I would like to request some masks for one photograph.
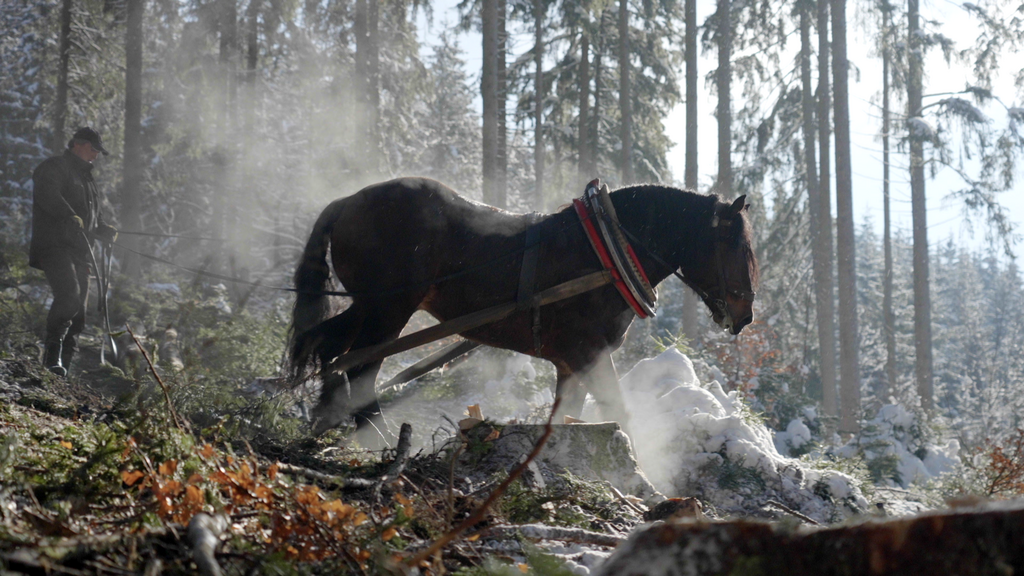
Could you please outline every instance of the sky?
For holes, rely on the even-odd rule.
[[[869,32],[859,11],[865,3],[848,2],[848,51],[851,64],[850,95],[854,206],[854,218],[858,227],[868,218],[881,233],[883,219],[881,121],[880,105],[881,61],[870,54]],[[973,227],[966,221],[959,201],[947,199],[948,194],[962,186],[960,178],[951,170],[943,169],[926,183],[928,209],[929,243],[934,246],[951,238],[958,243],[980,249],[985,246],[983,222],[976,219]],[[960,4],[951,0],[923,0],[921,4],[922,16],[936,24],[927,30],[941,33],[953,39],[960,48],[974,40],[977,33]],[[701,89],[704,98],[698,105],[700,191],[707,191],[717,170],[716,151],[717,125],[713,114],[715,102],[711,89]],[[936,48],[929,56],[924,91],[926,104],[937,99],[927,95],[962,90],[970,82],[965,68],[956,64],[948,67]],[[891,214],[894,228],[910,231],[911,207],[906,155],[897,152],[893,138]],[[669,152],[668,161],[676,180],[682,181],[685,149],[685,105],[681,103],[666,118],[666,133],[676,145]],[[456,0],[439,0],[434,5],[433,20],[429,23],[420,13],[419,30],[421,41],[428,45],[435,43],[440,30],[457,22]],[[1004,57],[993,91],[1009,106],[1024,106],[1012,85],[1013,75],[1024,67],[1024,53]],[[1024,232],[1024,169],[1018,168],[1015,188],[998,196],[1020,232]],[[481,63],[480,35],[472,31],[458,37],[470,74],[478,76]],[[510,50],[513,54],[521,53],[533,42],[532,34],[512,35]],[[713,52],[701,56],[698,66],[702,77],[717,66]],[[714,11],[715,3],[709,0],[698,0],[698,21],[702,22]],[[996,123],[1004,122],[1005,114],[998,105],[983,109]],[[836,205],[833,182],[833,212]],[[681,69],[678,75],[681,82],[684,75]],[[796,47],[799,41],[797,37],[791,44]]]

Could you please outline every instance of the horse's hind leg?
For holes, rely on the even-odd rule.
[[[384,359],[354,367],[347,371],[350,388],[350,405],[355,418],[361,444],[376,448],[386,427],[375,390],[376,378]],[[417,307],[410,302],[400,303],[392,302],[385,306],[377,306],[368,314],[363,323],[363,327],[352,346],[353,351],[397,338]]]
[[[324,372],[321,378],[322,382],[320,398],[312,413],[314,424],[313,435],[319,435],[341,424],[348,416],[349,401],[348,381],[344,372],[328,372],[325,367],[336,357],[348,351],[353,345],[360,333],[366,317],[365,306],[355,302],[350,307],[340,314],[329,319],[309,331],[309,338]]]

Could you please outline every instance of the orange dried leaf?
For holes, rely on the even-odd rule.
[[[196,506],[200,506],[205,503],[205,497],[201,489],[195,486],[187,486],[185,494],[184,501],[187,505]]]
[[[361,461],[357,459],[354,458],[349,461],[349,465],[354,467],[359,466],[361,465]]]
[[[269,467],[267,471],[267,475],[270,480],[274,480],[278,474],[279,468],[278,463],[274,463]]]
[[[201,475],[197,473],[193,473],[188,479],[186,483],[190,485],[198,484],[204,481],[204,479]]]
[[[470,536],[465,539],[470,542],[474,542],[478,540],[480,538],[480,534],[478,533]]]
[[[200,456],[205,458],[209,458],[213,457],[214,453],[214,447],[208,443],[203,445],[203,446],[199,451]]]
[[[358,512],[354,517],[352,521],[354,526],[359,526],[364,523],[368,520],[368,516],[362,512]]]
[[[69,450],[73,449],[73,446],[71,442],[61,440],[60,443],[61,446]]]
[[[393,527],[389,527],[383,532],[381,536],[382,540],[386,542],[390,540],[397,534],[397,530]]]
[[[517,565],[519,569],[524,574],[529,572],[529,567],[527,564],[521,563]]]
[[[131,486],[146,475],[142,472],[137,470],[133,470],[129,471],[126,470],[121,472],[121,475],[124,483],[128,486]]]
[[[412,504],[411,500],[404,496],[403,494],[396,492],[394,498],[398,503],[408,508]]]
[[[159,474],[166,476],[172,476],[176,472],[178,464],[176,460],[172,459],[159,465],[158,470]]]

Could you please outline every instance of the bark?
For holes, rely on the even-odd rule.
[[[914,325],[915,347],[915,379],[922,406],[927,411],[933,410],[933,376],[930,298],[926,203],[925,192],[923,139],[915,136],[915,130],[911,126],[910,135],[910,165],[913,245]],[[908,0],[908,35],[910,46],[908,53],[909,66],[908,85],[908,117],[912,120],[921,116],[923,75],[922,64],[923,47],[918,36],[920,29],[919,0]]]
[[[837,255],[839,290],[840,368],[841,417],[839,431],[852,434],[859,432],[860,402],[859,353],[859,337],[857,311],[855,241],[852,194],[852,175],[849,103],[848,66],[846,32],[846,0],[831,0],[833,73],[835,105],[834,109],[837,215]]]
[[[594,177],[590,159],[590,94],[589,35],[584,31],[581,35],[579,79],[579,85],[580,89],[578,139],[578,169],[580,185],[583,185]]]
[[[884,17],[883,30],[883,128],[882,132],[883,154],[883,208],[884,228],[883,232],[884,252],[883,303],[884,328],[886,343],[886,361],[885,365],[886,379],[885,387],[881,392],[882,404],[888,403],[888,398],[895,391],[896,377],[895,317],[893,309],[893,261],[891,236],[890,191],[890,100],[889,96],[890,84],[890,59],[891,7],[887,0],[883,0]]]
[[[534,151],[535,173],[535,196],[532,204],[534,209],[543,210],[544,194],[543,187],[545,166],[543,132],[543,109],[544,95],[543,72],[542,64],[544,51],[543,34],[544,9],[543,0],[534,0],[533,5],[535,20],[535,39],[534,56],[535,74],[534,83],[535,91],[534,112],[535,134]]]
[[[496,185],[498,121],[497,75],[497,52],[498,48],[497,29],[497,12],[498,0],[482,0],[481,16],[482,26],[482,56],[481,87],[482,109],[482,167],[483,185],[482,196],[483,202],[492,206],[497,205]]]
[[[59,154],[66,146],[67,139],[65,135],[65,128],[67,113],[67,103],[71,42],[71,27],[73,0],[61,0],[59,52],[59,63],[57,84],[54,107],[54,114],[53,137],[51,148],[55,154]]]
[[[718,125],[718,173],[715,190],[718,194],[728,197],[732,191],[731,138],[731,52],[732,48],[731,7],[731,0],[717,0],[717,32],[718,66],[716,78],[718,100],[716,114]]]
[[[685,58],[686,130],[684,184],[687,189],[696,191],[698,184],[698,57],[697,41],[698,35],[696,0],[685,0]],[[682,323],[684,333],[693,345],[699,342],[699,307],[701,303],[699,297],[691,291],[684,289],[683,314]]]
[[[621,180],[623,185],[635,182],[632,154],[632,114],[630,84],[630,57],[629,26],[629,11],[628,0],[620,0],[618,20],[619,48],[618,62],[619,68],[619,103],[621,119],[620,131],[621,151]]]
[[[818,0],[818,66],[819,76],[818,93],[819,195],[821,199],[818,238],[827,259],[824,266],[828,273],[821,278],[820,294],[824,312],[819,320],[819,328],[821,335],[821,367],[822,401],[825,414],[832,417],[839,416],[836,382],[836,359],[833,269],[833,247],[831,205],[831,156],[830,141],[831,127],[829,122],[831,107],[829,72],[829,13],[827,0]]]
[[[143,174],[142,165],[141,143],[143,20],[145,7],[144,0],[128,0],[126,4],[126,30],[125,47],[126,55],[123,184],[121,202],[121,217],[125,227],[131,230],[141,230],[140,201]],[[125,274],[131,277],[137,277],[140,271],[140,260],[135,254],[129,253],[125,260]],[[129,236],[121,242],[136,251],[138,247],[137,237]]]

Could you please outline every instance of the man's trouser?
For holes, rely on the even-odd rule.
[[[89,266],[83,262],[76,262],[68,253],[52,253],[42,259],[41,265],[53,293],[53,301],[47,317],[45,343],[49,348],[61,342],[61,351],[62,363],[66,369],[78,347],[77,338],[84,328],[86,316],[86,306],[89,290]]]

